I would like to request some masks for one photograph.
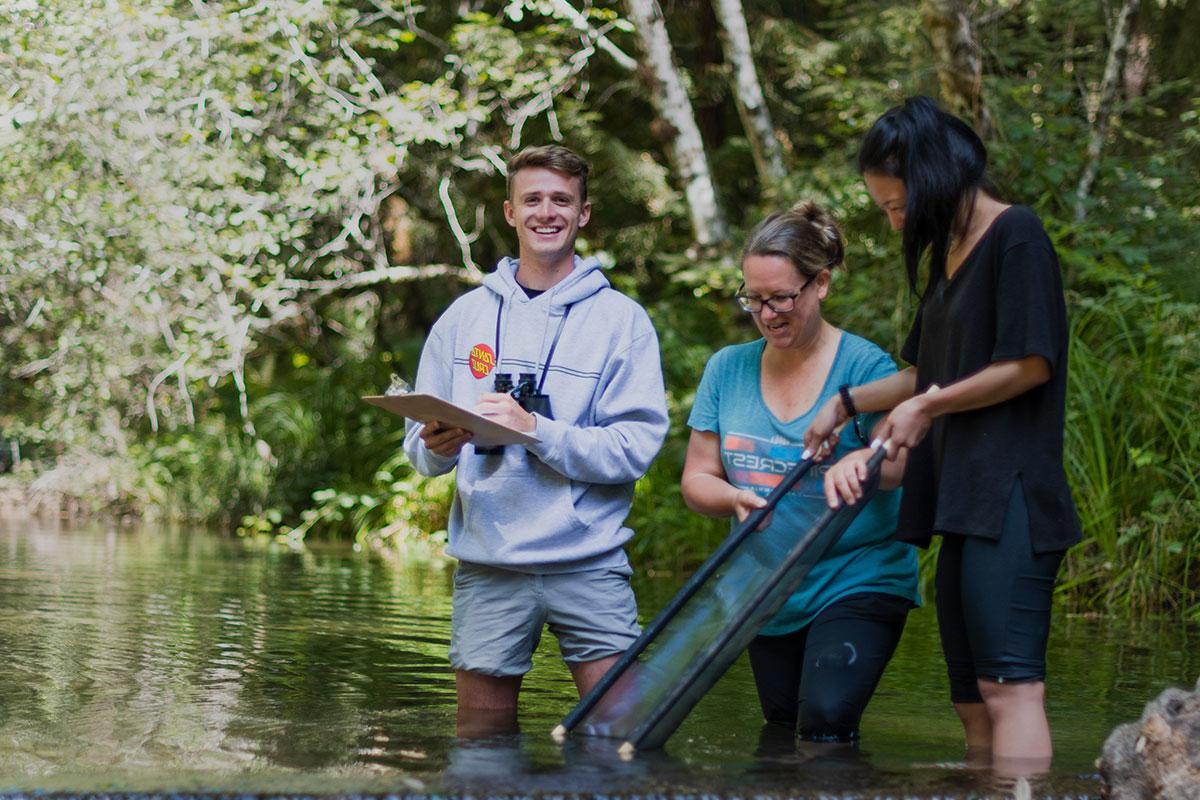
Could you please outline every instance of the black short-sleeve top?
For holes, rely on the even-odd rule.
[[[1002,212],[952,277],[936,280],[923,298],[900,355],[917,368],[917,392],[933,384],[945,385],[972,375],[992,363],[1035,355],[1044,357],[1051,368],[1051,380],[1006,401],[980,409],[936,417],[928,435],[908,456],[897,537],[926,546],[934,533],[950,533],[998,539],[1015,481],[1020,480],[1025,497],[1035,552],[1062,551],[1082,538],[1063,465],[1068,331],[1060,267],[1053,246],[1037,216],[1027,207],[1013,206]]]

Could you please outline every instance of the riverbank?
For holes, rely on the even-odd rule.
[[[99,513],[82,499],[60,490],[51,488],[40,488],[23,483],[12,477],[0,477],[0,517],[13,520],[28,519],[47,519],[80,520],[87,518],[101,518],[107,516]]]

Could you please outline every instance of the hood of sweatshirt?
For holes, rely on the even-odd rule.
[[[502,259],[495,270],[484,278],[483,286],[496,299],[494,350],[498,373],[536,373],[540,375],[552,354],[555,342],[563,329],[570,306],[595,294],[610,286],[597,259],[575,257],[574,269],[557,284],[531,299],[515,279],[519,261],[511,258]]]
[[[507,303],[516,302],[544,302],[560,313],[562,308],[592,295],[611,285],[604,275],[599,261],[596,257],[582,258],[576,254],[573,271],[557,284],[538,297],[531,301],[517,282],[515,277],[519,264],[517,259],[504,257],[497,265],[496,269],[484,278],[483,285]]]

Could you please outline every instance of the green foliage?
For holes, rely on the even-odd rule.
[[[263,458],[265,443],[215,424],[210,428],[153,439],[144,451],[135,449],[135,457],[140,466],[140,490],[153,507],[179,519],[227,524],[245,510],[260,507],[270,490],[272,478],[269,463]]]
[[[1196,591],[1200,546],[1194,531],[1200,502],[1200,437],[1192,418],[1200,382],[1200,352],[1195,325],[1200,306],[1172,300],[1145,274],[1114,284],[1102,296],[1077,298],[1072,321],[1070,402],[1066,438],[1066,461],[1084,529],[1085,543],[1071,552],[1064,589],[1083,605],[1106,607],[1123,606],[1139,612],[1163,608],[1200,615],[1200,595]]]

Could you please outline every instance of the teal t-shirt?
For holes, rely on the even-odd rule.
[[[791,421],[776,418],[762,398],[760,369],[765,339],[723,348],[708,361],[687,423],[695,430],[715,432],[719,436],[721,457],[727,480],[739,488],[750,489],[765,497],[801,457],[803,436],[818,409],[844,384],[861,385],[896,372],[894,361],[877,346],[860,337],[842,331],[833,364],[815,405]],[[920,603],[915,547],[892,539],[896,529],[900,490],[878,492],[829,552],[813,568],[782,609],[759,633],[766,635],[784,635],[806,626],[826,606],[844,597],[865,592],[889,593]],[[768,528],[756,535],[798,535],[809,528],[826,507],[822,482],[829,465],[851,451],[865,446],[850,423],[843,429],[833,459],[815,467],[778,503]],[[867,435],[879,416],[864,415],[862,428]]]

